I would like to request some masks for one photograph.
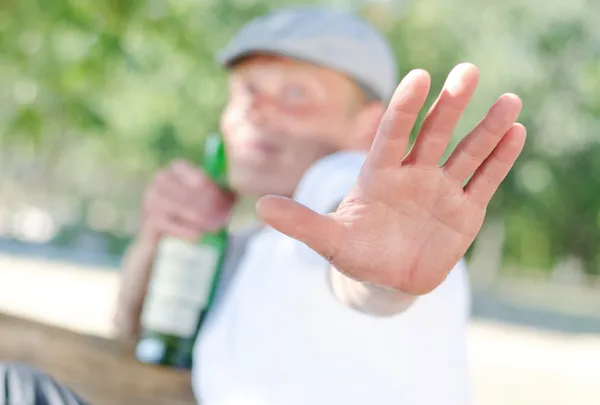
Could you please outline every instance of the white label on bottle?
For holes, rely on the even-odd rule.
[[[213,280],[216,273],[220,254],[218,248],[212,246],[192,244],[175,238],[164,238],[161,242],[158,252],[147,294],[141,321],[144,328],[184,338],[192,337],[196,329],[201,311],[208,304]]]

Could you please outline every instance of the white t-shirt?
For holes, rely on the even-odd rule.
[[[327,282],[328,262],[302,244],[272,229],[265,228],[251,238],[228,288],[206,324],[196,343],[193,383],[195,393],[202,405],[465,405],[471,403],[466,351],[466,334],[469,311],[469,289],[464,261],[459,262],[442,285],[429,294],[421,297],[403,314],[387,318],[367,315],[346,307],[334,297]],[[344,152],[329,156],[316,163],[306,174],[299,186],[295,200],[321,213],[332,211],[352,187],[365,158],[365,154]]]

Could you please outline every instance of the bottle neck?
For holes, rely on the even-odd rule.
[[[220,134],[214,133],[208,135],[205,141],[204,150],[204,155],[202,167],[206,175],[223,190],[229,190],[227,171],[227,163],[225,145],[223,140]]]

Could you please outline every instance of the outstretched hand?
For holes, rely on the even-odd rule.
[[[458,121],[474,93],[478,80],[478,69],[470,64],[460,64],[450,73],[441,93],[426,117],[411,150],[406,154],[411,131],[424,104],[430,89],[430,75],[422,70],[411,71],[400,83],[380,124],[373,144],[356,184],[333,214],[321,215],[287,198],[267,195],[257,203],[257,210],[264,222],[279,231],[304,243],[331,262],[336,269],[356,280],[390,287],[412,295],[421,295],[429,292],[439,285],[473,242],[482,225],[488,203],[522,151],[526,135],[525,127],[515,122],[521,110],[521,100],[514,94],[502,95],[476,127],[461,141],[443,165],[439,164]]]

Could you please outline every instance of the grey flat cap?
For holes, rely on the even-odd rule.
[[[390,98],[397,84],[397,63],[388,43],[378,30],[364,21],[350,14],[325,8],[307,7],[295,7],[282,9],[254,19],[244,26],[217,56],[218,62],[227,68],[242,57],[261,52],[290,57],[336,70],[349,76],[374,97],[386,101]]]

